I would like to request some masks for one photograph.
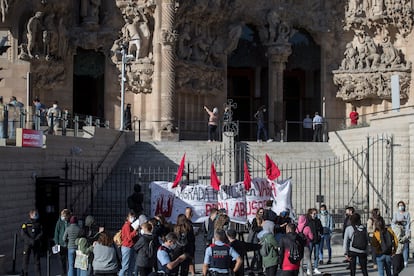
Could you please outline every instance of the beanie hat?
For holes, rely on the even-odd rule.
[[[76,216],[71,216],[70,220],[70,224],[77,224],[78,220]]]

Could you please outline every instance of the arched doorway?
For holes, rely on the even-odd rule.
[[[233,119],[239,121],[239,140],[256,140],[256,125],[254,115],[259,106],[267,104],[267,91],[268,83],[267,59],[265,55],[266,49],[261,43],[258,32],[254,26],[250,25],[245,25],[237,47],[228,57],[227,80],[227,97],[237,103],[237,109],[234,110]]]
[[[286,133],[288,141],[304,141],[304,136],[302,124],[303,120],[308,113],[312,117],[317,110],[321,114],[321,103],[320,99],[321,95],[321,78],[320,73],[321,61],[320,46],[316,44],[310,35],[305,30],[298,30],[289,41],[292,47],[292,53],[289,57],[284,74],[284,86],[283,91],[284,107],[284,115],[286,123]]]
[[[73,94],[73,110],[74,114],[91,115],[101,118],[104,118],[104,82],[105,60],[105,56],[101,53],[91,50],[78,49],[77,54],[74,58]]]

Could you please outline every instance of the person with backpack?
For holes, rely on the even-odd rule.
[[[362,273],[364,276],[368,276],[367,265],[368,234],[367,230],[365,226],[361,224],[361,218],[358,213],[354,213],[350,218],[350,224],[345,230],[343,244],[344,254],[346,258],[350,264],[350,272],[351,276],[353,276],[356,274],[356,270],[357,258],[361,267]]]
[[[263,229],[258,235],[260,242],[261,247],[259,251],[262,257],[262,263],[264,268],[264,272],[266,276],[275,276],[277,272],[278,262],[279,264],[278,244],[275,238],[274,231],[275,225],[273,221],[265,220],[262,225]]]
[[[177,245],[173,253],[176,257],[184,253],[188,253],[188,258],[184,261],[179,264],[180,276],[187,276],[189,272],[189,266],[192,261],[190,256],[194,256],[195,252],[193,251],[195,247],[195,237],[193,229],[187,218],[184,214],[178,214],[176,224],[174,227],[174,232],[177,236]]]
[[[313,269],[312,271],[312,266],[310,248],[309,246],[310,242],[313,238],[313,234],[308,224],[307,216],[303,215],[300,215],[298,221],[298,225],[296,231],[297,233],[305,238],[306,242],[304,248],[304,257],[302,261],[302,262],[306,262],[307,266],[307,275],[312,275]]]
[[[233,247],[225,243],[226,237],[225,231],[220,229],[216,229],[214,235],[214,243],[205,249],[205,253],[203,262],[202,273],[203,276],[207,276],[208,274],[211,276],[222,276],[231,275],[231,273],[235,273],[239,270],[243,263],[243,261],[240,256]],[[232,262],[235,261],[234,267],[232,269]]]
[[[310,251],[311,257],[313,253],[314,263],[314,265],[313,274],[317,275],[322,273],[318,270],[319,260],[319,255],[321,239],[323,231],[323,228],[321,222],[317,217],[317,209],[315,208],[310,208],[307,215],[308,217],[308,224],[311,229],[313,235],[313,239],[311,241],[309,245],[310,247]]]
[[[397,222],[394,224],[392,224],[392,229],[398,239],[398,245],[394,256],[392,256],[392,260],[393,276],[398,276],[400,272],[405,268],[404,263],[403,252],[404,244],[408,242],[409,240],[409,234],[405,233],[405,226],[403,226],[401,222]]]
[[[134,249],[136,253],[135,266],[135,275],[146,276],[148,276],[152,271],[152,269],[156,260],[156,249],[152,234],[152,224],[146,222],[141,225],[140,236],[138,240],[134,245]]]
[[[377,269],[376,260],[376,255],[375,250],[372,246],[370,242],[373,236],[373,234],[375,230],[375,222],[380,216],[380,212],[378,208],[375,208],[371,210],[371,216],[367,221],[367,230],[369,237],[369,241],[371,249],[371,257],[373,265],[373,269]]]
[[[376,252],[376,258],[378,270],[378,276],[384,276],[384,269],[385,269],[387,276],[391,276],[391,270],[392,260],[391,256],[395,254],[398,244],[398,240],[393,231],[390,227],[386,227],[384,219],[380,216],[375,223],[375,231],[371,240],[371,245],[375,248]]]
[[[408,235],[408,240],[404,243],[403,248],[403,252],[402,252],[404,260],[404,266],[406,267],[408,263],[409,253],[409,243],[411,232],[410,228],[411,224],[411,221],[410,214],[406,209],[406,205],[404,201],[400,201],[397,203],[398,211],[393,215],[392,222],[394,224],[398,223],[396,222],[402,222],[400,223],[404,226],[404,230]]]
[[[296,232],[296,225],[292,223],[286,224],[286,234],[281,238],[280,245],[280,261],[282,273],[280,274],[283,276],[298,276],[299,274],[300,265],[304,255],[304,247],[307,240],[302,240]]]

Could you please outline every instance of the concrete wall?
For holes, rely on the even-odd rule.
[[[81,160],[84,162],[91,162],[97,165],[101,163],[106,167],[113,167],[126,148],[134,143],[134,133],[122,133],[118,131],[109,129],[96,128],[92,138],[80,138],[60,136],[47,136],[47,148],[42,149],[34,148],[0,147],[0,185],[1,189],[0,198],[0,254],[6,254],[5,264],[7,269],[11,268],[11,257],[13,246],[13,235],[20,230],[21,224],[27,220],[29,210],[35,207],[35,177],[58,176],[64,177],[64,173],[63,169],[65,160]],[[19,250],[17,259],[20,263],[21,257],[21,250]]]

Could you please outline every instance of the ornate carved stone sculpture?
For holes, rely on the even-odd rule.
[[[86,27],[96,27],[99,23],[99,13],[101,5],[101,0],[81,0],[80,13],[80,15],[82,20],[82,24]]]
[[[336,96],[348,102],[367,99],[384,99],[389,100],[391,96],[390,80],[392,75],[400,75],[400,96],[402,99],[408,97],[411,72],[411,63],[406,62],[403,53],[392,43],[399,38],[406,36],[412,30],[412,17],[411,2],[408,0],[397,0],[393,1],[387,0],[350,0],[346,12],[346,20],[344,29],[355,32],[354,38],[351,42],[347,43],[342,62],[338,70],[333,70],[334,78],[334,83],[340,88]]]

